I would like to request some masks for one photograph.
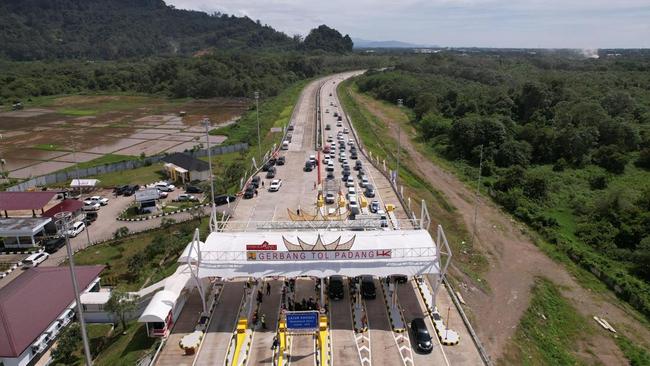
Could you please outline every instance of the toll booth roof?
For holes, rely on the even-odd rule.
[[[324,277],[337,274],[348,276],[368,275],[385,276],[394,274],[417,275],[428,273],[439,274],[439,251],[433,239],[426,230],[406,230],[340,231],[315,230],[308,232],[301,231],[273,232],[212,232],[200,246],[200,256],[194,250],[190,252],[189,246],[179,260],[187,262],[188,256],[195,261],[200,257],[199,272],[199,277],[220,277],[229,278],[243,276],[265,277],[270,276],[285,276],[289,277],[306,276]]]

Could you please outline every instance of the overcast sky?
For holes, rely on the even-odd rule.
[[[390,0],[172,0],[165,0],[169,4],[181,8],[211,12],[218,11],[238,15],[245,15],[269,25],[290,35],[299,34],[305,35],[310,29],[325,23],[352,37],[373,40],[397,40],[415,43],[449,46],[572,48],[650,47],[650,0]]]

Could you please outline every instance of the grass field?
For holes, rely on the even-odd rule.
[[[588,335],[594,331],[592,324],[581,316],[577,312],[559,292],[553,283],[543,278],[538,278],[534,288],[530,306],[525,313],[516,332],[514,340],[506,351],[505,356],[498,362],[501,364],[540,365],[573,365],[585,363],[575,354],[580,350],[575,347],[585,341]]]
[[[153,164],[150,166],[145,166],[138,168],[119,172],[109,173],[88,177],[86,178],[100,179],[99,186],[104,187],[112,187],[120,185],[133,184],[147,184],[158,181],[164,178],[164,175],[161,170],[162,166],[159,164]]]

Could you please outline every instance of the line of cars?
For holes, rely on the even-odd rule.
[[[263,164],[261,171],[266,172],[265,177],[267,179],[271,179],[268,189],[269,192],[275,192],[279,191],[282,184],[282,179],[276,179],[277,169],[278,166],[284,166],[286,163],[286,156],[279,156],[277,157],[273,157]],[[250,199],[256,196],[258,190],[262,184],[262,178],[258,175],[252,177],[250,182],[245,186],[243,197],[245,199]]]

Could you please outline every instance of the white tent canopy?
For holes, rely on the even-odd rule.
[[[137,321],[143,323],[154,322],[165,322],[166,319],[169,313],[173,308],[181,293],[186,286],[191,277],[190,269],[188,265],[180,265],[174,274],[165,279],[164,289],[154,294],[151,300]]]
[[[198,273],[199,277],[217,277],[230,278],[242,276],[262,277],[269,276],[313,276],[322,277],[338,274],[349,276],[365,275],[386,276],[394,274],[417,275],[428,273],[436,274],[440,273],[440,252],[427,230],[341,231],[316,230],[308,232],[301,231],[279,232],[214,232],[209,235],[204,243],[198,244],[201,251],[201,260]],[[188,261],[189,244],[179,261]],[[197,253],[193,250],[191,258],[197,259]]]
[[[98,179],[72,179],[70,186],[70,187],[77,188],[82,187],[80,188],[91,187],[95,187],[99,181]]]

